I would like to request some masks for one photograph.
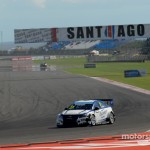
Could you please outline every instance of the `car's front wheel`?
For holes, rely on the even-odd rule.
[[[96,119],[94,115],[91,115],[89,118],[89,123],[91,126],[95,126],[96,124]]]

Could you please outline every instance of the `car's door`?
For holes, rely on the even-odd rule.
[[[94,114],[96,119],[96,123],[100,123],[101,121],[100,108],[100,106],[98,102],[96,102],[98,101],[94,102],[93,106]]]
[[[100,114],[101,122],[102,122],[107,118],[108,112],[108,107],[105,105],[106,104],[100,101],[98,102],[100,106]]]

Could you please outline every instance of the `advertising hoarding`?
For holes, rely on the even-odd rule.
[[[50,28],[30,29],[15,29],[14,32],[15,43],[30,43],[49,42],[69,41],[72,41],[96,40],[115,39],[125,39],[144,38],[149,37],[150,33],[150,24],[131,24],[127,25],[118,25],[100,26],[102,25],[97,26],[77,27],[56,28]]]
[[[141,77],[146,75],[146,70],[125,70],[124,73],[124,77]]]

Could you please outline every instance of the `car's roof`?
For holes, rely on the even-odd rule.
[[[93,103],[98,100],[77,100],[74,102],[84,102]]]

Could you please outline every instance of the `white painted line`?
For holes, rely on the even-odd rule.
[[[150,90],[147,90],[134,86],[123,83],[122,83],[115,81],[103,78],[99,77],[91,77],[92,79],[99,80],[99,81],[107,83],[121,87],[122,87],[135,91],[150,95]]]

